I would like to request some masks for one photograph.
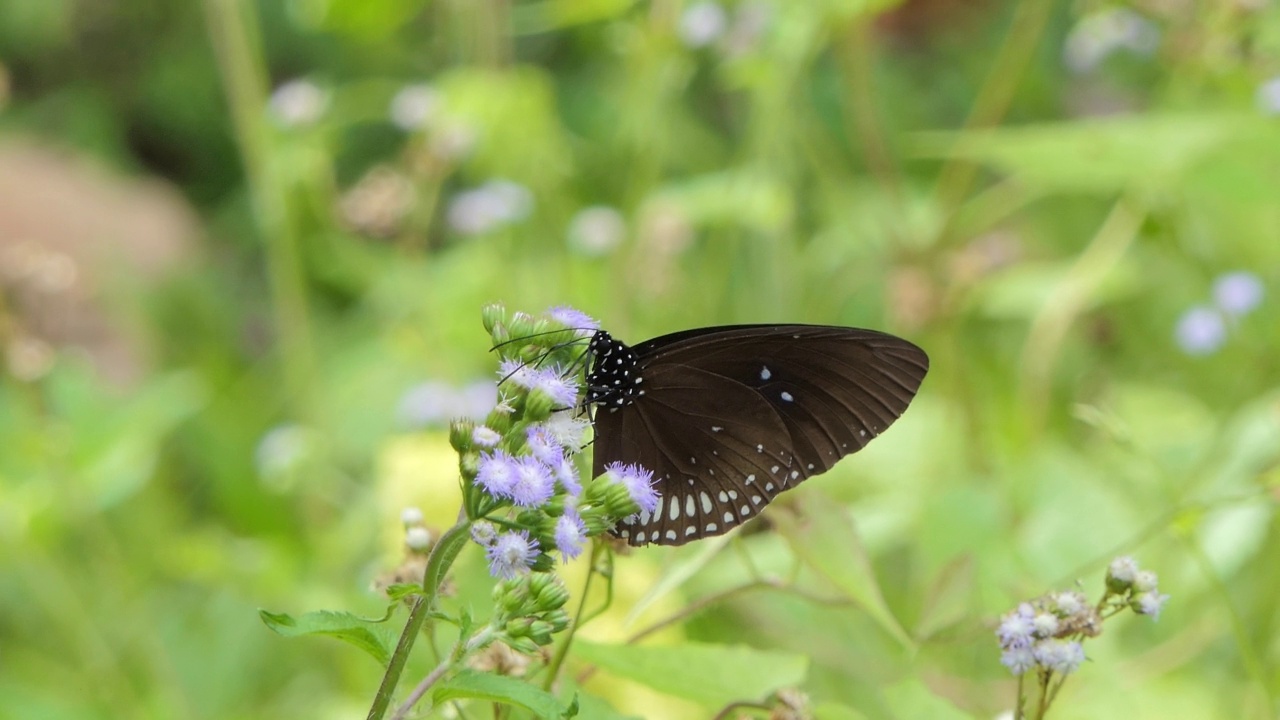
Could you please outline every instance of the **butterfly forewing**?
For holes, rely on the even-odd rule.
[[[599,404],[595,419],[594,473],[613,461],[638,463],[655,474],[656,488],[663,499],[658,511],[632,518],[614,531],[632,544],[678,544],[721,533],[759,513],[777,493],[830,468],[844,455],[858,451],[904,412],[928,369],[927,355],[911,343],[883,333],[849,328],[797,325],[720,327],[686,331],[649,340],[632,348],[636,361],[630,379],[645,391],[631,394],[623,403]]]

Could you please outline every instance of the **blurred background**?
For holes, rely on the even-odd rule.
[[[816,513],[831,533],[749,533],[649,607],[654,619],[752,576],[802,566],[813,595],[832,597],[842,567],[868,567],[854,584],[882,600],[883,614],[768,590],[741,593],[667,631],[670,637],[793,651],[811,658],[804,692],[863,717],[992,717],[1011,706],[1014,682],[1000,664],[990,622],[1020,600],[1076,583],[1096,598],[1106,562],[1124,552],[1156,572],[1172,599],[1158,624],[1125,615],[1085,647],[1091,659],[1063,690],[1059,717],[1280,718],[1280,470],[1280,5],[1273,1],[707,0],[0,0],[0,718],[340,718],[365,713],[381,670],[359,651],[324,638],[282,639],[262,626],[255,611],[342,608],[377,617],[385,606],[370,586],[403,560],[400,508],[417,504],[438,528],[457,514],[456,463],[443,431],[450,417],[483,415],[494,403],[494,369],[478,313],[491,300],[525,312],[571,303],[629,342],[691,326],[779,320],[875,327],[908,337],[929,351],[934,368],[905,418],[866,451],[780,500],[774,514]],[[616,612],[593,630],[601,640],[627,637],[630,607],[701,548],[645,549],[618,561]],[[710,712],[603,677],[595,692],[632,717],[708,717]],[[485,581],[478,551],[458,571]]]

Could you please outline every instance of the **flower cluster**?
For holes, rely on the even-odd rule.
[[[1229,325],[1255,310],[1263,302],[1265,291],[1262,281],[1253,273],[1238,271],[1221,275],[1213,282],[1213,304],[1196,305],[1185,312],[1178,322],[1175,332],[1176,341],[1185,353],[1195,356],[1215,353],[1227,339]]]
[[[451,442],[460,454],[467,516],[472,519],[472,539],[485,548],[492,576],[512,581],[532,571],[550,571],[555,552],[566,562],[582,554],[588,539],[612,528],[620,519],[656,507],[658,497],[653,488],[652,474],[636,466],[612,464],[601,477],[585,485],[581,480],[576,456],[583,445],[588,425],[579,415],[583,369],[583,341],[599,326],[594,320],[573,308],[553,308],[539,318],[516,312],[509,317],[499,305],[485,308],[485,322],[500,356],[499,375],[500,401],[481,424],[461,419],[451,425]]]
[[[1118,557],[1109,565],[1104,595],[1097,604],[1092,604],[1078,591],[1055,592],[1020,604],[1001,618],[996,634],[1002,651],[1001,662],[1015,675],[1022,675],[1033,669],[1038,670],[1044,683],[1055,673],[1061,678],[1075,671],[1086,658],[1082,644],[1083,639],[1101,634],[1103,620],[1127,608],[1156,619],[1169,596],[1158,593],[1156,573],[1141,570],[1131,557]]]

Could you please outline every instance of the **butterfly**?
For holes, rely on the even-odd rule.
[[[623,520],[612,532],[632,545],[675,545],[722,534],[758,515],[778,494],[832,468],[843,456],[856,452],[889,427],[908,407],[930,366],[926,352],[906,340],[872,330],[830,326],[783,324],[718,326],[672,333],[629,346],[600,329],[591,334],[585,404],[594,411],[593,476],[598,476],[613,462],[635,463],[652,473],[660,501],[654,512],[641,512]]]

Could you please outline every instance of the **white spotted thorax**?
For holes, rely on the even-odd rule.
[[[640,386],[644,380],[637,369],[638,356],[631,348],[616,340],[607,331],[599,330],[593,334],[588,346],[593,362],[587,381],[586,403],[611,412],[631,404],[637,397],[645,395]]]

